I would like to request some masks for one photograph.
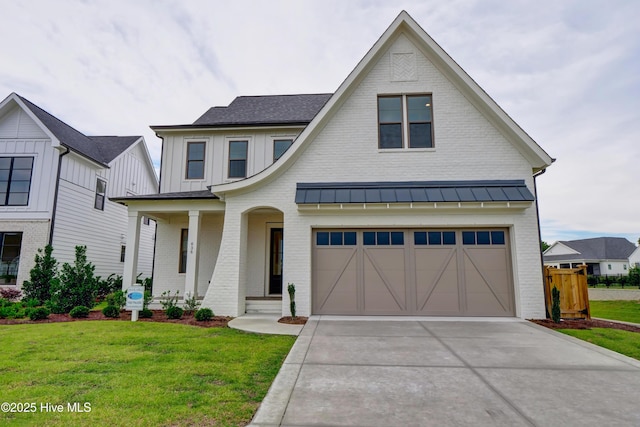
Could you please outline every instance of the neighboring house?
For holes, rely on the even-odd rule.
[[[639,245],[629,257],[629,263],[630,267],[640,267],[640,247]]]
[[[52,243],[54,257],[61,263],[74,261],[76,245],[86,245],[88,259],[96,266],[95,273],[105,278],[112,273],[122,274],[126,249],[127,209],[121,205],[110,201],[109,197],[152,193],[157,192],[158,182],[144,139],[140,136],[86,136],[19,95],[12,93],[0,103],[0,212],[1,274],[18,276],[12,283],[22,284],[29,276],[37,249]],[[141,272],[145,277],[152,275],[155,224],[145,219],[139,244],[139,263],[136,272]]]
[[[559,241],[550,246],[543,254],[544,264],[558,268],[573,268],[579,265],[587,265],[587,274],[600,276],[609,275],[627,275],[630,262],[630,257],[636,248],[633,244],[624,238],[612,237],[601,237],[569,241]]]
[[[289,315],[288,283],[295,284],[298,314],[505,316],[530,318],[545,317],[534,178],[553,161],[427,34],[405,11],[401,13],[334,94],[237,97],[229,106],[212,108],[192,124],[151,127],[163,141],[160,194],[117,199],[129,207],[129,246],[134,244],[142,214],[158,220],[154,295],[170,290],[203,297],[202,305],[221,315],[241,316],[258,302],[275,300],[277,313]],[[131,283],[136,262],[135,251],[127,252],[124,284]]]

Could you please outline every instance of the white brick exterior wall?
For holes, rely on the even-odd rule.
[[[410,226],[461,227],[504,226],[510,229],[515,292],[516,316],[524,318],[539,318],[545,315],[535,204],[523,209],[415,209],[370,211],[301,213],[294,201],[297,182],[379,181],[408,181],[524,179],[529,189],[533,192],[532,166],[523,156],[456,88],[402,33],[382,55],[349,95],[340,108],[290,168],[255,191],[227,194],[224,228],[220,250],[210,287],[202,305],[214,308],[214,313],[236,316],[244,312],[244,298],[247,291],[246,274],[247,243],[248,213],[257,207],[271,207],[284,213],[284,284],[291,282],[296,285],[296,301],[300,315],[309,315],[311,310],[311,230],[316,227],[379,227]],[[434,150],[383,151],[378,149],[377,94],[431,93],[433,97]],[[414,52],[417,59],[417,81],[391,81],[390,56],[392,52]],[[282,303],[284,315],[288,314],[288,299],[285,291]]]
[[[22,239],[20,260],[16,282],[17,286],[21,288],[24,281],[29,280],[30,274],[30,270],[35,266],[35,255],[39,248],[44,248],[48,242],[50,220],[28,220],[24,221],[16,220],[8,221],[4,220],[0,222],[0,232],[22,232]],[[54,250],[53,257],[56,255]]]

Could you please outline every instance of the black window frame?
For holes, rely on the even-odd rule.
[[[29,204],[31,184],[33,173],[33,168],[35,161],[35,157],[31,156],[2,156],[0,160],[9,159],[9,169],[3,168],[0,171],[7,171],[6,176],[7,174],[6,180],[0,176],[0,187],[4,182],[6,187],[4,192],[0,192],[0,195],[4,193],[4,197],[0,196],[0,206],[28,206]],[[21,167],[16,167],[16,160],[22,161],[24,159],[29,159],[31,164],[29,169]],[[16,203],[11,201],[13,195],[17,195],[19,194],[23,195],[26,194],[26,199],[24,203],[22,202]],[[29,170],[28,179],[18,179],[16,171],[25,171]],[[26,183],[27,191],[16,191],[14,188],[20,183]]]
[[[204,179],[204,175],[206,154],[206,141],[187,141],[186,167],[185,174],[185,179],[190,180],[199,180]],[[195,152],[192,152],[192,148],[196,146],[202,146],[202,154],[201,158],[192,158],[192,153],[195,155]],[[191,165],[199,165],[200,165],[197,171],[199,173],[191,175]]]
[[[23,236],[23,232],[0,232],[0,274],[7,276],[11,275],[17,277],[19,266]],[[19,236],[19,240],[18,244],[7,245],[6,240],[6,236]],[[17,248],[17,254],[13,254],[9,259],[4,251],[8,247]],[[12,268],[12,265],[16,259],[17,261]]]
[[[121,245],[120,258],[120,262],[125,262],[126,252],[126,245]]]
[[[249,141],[247,140],[230,140],[228,146],[229,150],[228,161],[228,170],[227,177],[230,179],[236,179],[247,178],[248,149]],[[244,144],[244,158],[232,158],[232,144]],[[235,172],[234,165],[239,165],[239,163],[243,165],[242,169],[243,173],[241,174]],[[232,176],[232,171],[234,171],[234,173]]]
[[[179,264],[178,273],[186,273],[187,264],[188,242],[188,228],[181,229],[180,240]]]
[[[383,150],[404,150],[431,149],[435,147],[433,119],[433,95],[430,93],[412,93],[410,94],[386,94],[377,96],[377,111],[378,133],[378,149]],[[383,99],[399,99],[400,103],[400,122],[396,121],[383,121],[381,115],[381,110],[380,101]],[[420,97],[428,98],[425,104],[429,111],[428,120],[411,120],[409,105],[410,100]],[[400,126],[400,145],[396,144],[392,146],[383,146],[383,126]],[[424,144],[412,143],[411,137],[412,131],[412,125],[428,125],[429,129],[429,140],[427,145]]]
[[[94,204],[94,209],[104,211],[105,202],[107,190],[107,181],[97,176],[96,180],[96,184]],[[103,183],[104,186],[103,191],[99,191],[99,184]]]

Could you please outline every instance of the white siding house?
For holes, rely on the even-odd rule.
[[[125,137],[89,137],[81,133],[14,92],[0,103],[0,235],[2,267],[0,274],[18,276],[9,281],[20,286],[29,276],[37,249],[51,243],[54,249],[53,254],[60,263],[74,261],[76,245],[86,245],[88,258],[96,267],[95,274],[105,277],[113,273],[122,275],[124,263],[122,251],[126,245],[127,211],[122,205],[110,201],[108,197],[155,193],[158,185],[154,169],[143,138],[139,136]],[[143,225],[139,245],[140,260],[136,274],[141,273],[146,277],[152,275],[155,224]]]
[[[213,107],[191,125],[152,126],[163,141],[160,194],[117,199],[128,206],[130,246],[135,242],[142,214],[158,220],[154,294],[167,290],[203,297],[203,306],[212,308],[216,314],[238,316],[264,304],[284,315],[289,314],[286,284],[295,284],[298,314],[494,316],[530,318],[545,317],[535,179],[553,161],[427,34],[405,11],[401,13],[334,94],[239,97],[226,107]],[[126,260],[124,286],[131,282],[138,261],[133,250]]]
[[[635,245],[626,239],[617,237],[599,237],[569,241],[559,241],[554,243],[544,252],[543,256],[545,265],[560,268],[574,268],[580,265],[586,265],[588,274],[599,276],[613,276],[628,275],[628,268],[633,265],[633,254],[636,249]]]

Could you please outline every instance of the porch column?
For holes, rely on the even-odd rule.
[[[201,220],[200,211],[189,211],[188,241],[186,270],[185,283],[185,290],[184,297],[197,297],[197,286],[199,262],[199,231]]]
[[[128,221],[127,236],[125,254],[125,260],[123,274],[122,287],[124,291],[129,287],[135,284],[137,273],[141,222],[141,214],[137,212],[128,211]]]

